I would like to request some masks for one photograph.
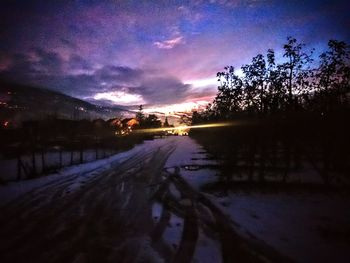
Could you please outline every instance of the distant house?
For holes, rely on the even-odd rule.
[[[139,121],[135,118],[126,118],[122,120],[121,120],[117,118],[112,118],[114,119],[109,119],[107,122],[109,126],[114,128],[116,136],[117,135],[126,135],[130,133],[135,127],[139,125]]]
[[[139,121],[135,118],[127,118],[122,120],[122,124],[123,128],[134,128],[134,127],[139,125]]]

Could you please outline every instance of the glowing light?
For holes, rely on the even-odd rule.
[[[227,122],[223,123],[214,123],[210,124],[194,125],[189,126],[185,125],[175,127],[161,128],[156,128],[142,129],[136,130],[133,132],[140,133],[153,133],[160,132],[175,131],[173,132],[180,131],[187,131],[191,129],[213,128],[216,127],[225,127],[232,126],[235,124],[232,122]]]
[[[137,94],[125,93],[127,92],[121,91],[112,91],[114,92],[109,92],[97,93],[94,97],[95,100],[108,100],[116,103],[122,105],[143,104],[145,103],[141,95]]]

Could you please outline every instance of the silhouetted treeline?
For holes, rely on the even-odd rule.
[[[283,48],[283,59],[277,63],[275,53],[272,49],[268,50],[266,55],[259,54],[252,59],[251,63],[241,67],[241,74],[238,74],[233,66],[227,66],[224,71],[217,73],[219,84],[217,96],[204,112],[194,114],[193,119],[194,123],[212,120],[225,120],[234,118],[239,115],[262,116],[277,114],[284,114],[307,111],[323,114],[337,110],[349,108],[350,86],[350,48],[345,42],[333,40],[328,41],[328,49],[320,54],[317,60],[314,59],[314,50],[307,51],[304,44],[298,42],[295,38],[289,37]]]
[[[128,128],[121,125],[121,121],[117,119],[112,119],[105,121],[101,119],[97,119],[92,121],[86,120],[75,121],[52,117],[39,121],[29,121],[23,122],[21,127],[18,128],[0,129],[0,149],[1,159],[17,160],[17,180],[32,178],[45,174],[51,173],[67,165],[79,164],[103,158],[124,150],[129,149],[139,142],[152,137],[147,134],[130,134],[127,136],[122,136],[117,132]]]
[[[333,40],[329,41],[327,50],[318,55],[318,60],[313,59],[315,50],[306,51],[305,45],[289,37],[283,48],[283,59],[276,61],[274,50],[268,50],[266,55],[259,54],[253,58],[251,63],[241,67],[239,75],[232,66],[226,67],[224,71],[217,74],[220,84],[216,98],[203,112],[194,112],[192,118],[193,124],[223,121],[232,121],[233,126],[224,128],[191,130],[191,134],[211,153],[222,162],[222,174],[227,180],[235,179],[243,177],[249,182],[265,182],[268,177],[280,178],[279,182],[287,182],[290,174],[304,174],[300,180],[304,183],[312,172],[316,172],[326,185],[343,184],[350,185],[349,173],[350,169],[350,51],[349,46],[344,42]]]
[[[8,129],[0,129],[0,141],[1,145],[0,150],[3,156],[12,156],[15,154],[29,152],[33,149],[36,151],[41,148],[48,148],[58,146],[67,149],[72,149],[76,150],[90,148],[119,148],[125,142],[132,140],[131,135],[120,137],[118,131],[128,128],[123,126],[122,122],[117,119],[111,119],[107,121],[101,119],[91,120],[81,120],[77,121],[64,119],[60,119],[53,117],[48,117],[47,119],[38,121],[27,121],[23,122],[21,127]],[[132,137],[137,137],[135,134]]]
[[[147,117],[144,113],[142,104],[141,106],[140,104],[139,109],[136,113],[135,117],[136,119],[139,123],[137,128],[160,128],[162,125],[162,123],[155,114],[149,114]],[[163,125],[169,125],[168,123],[166,124],[166,123]]]

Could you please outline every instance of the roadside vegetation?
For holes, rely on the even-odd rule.
[[[192,130],[191,135],[195,138],[218,159],[222,162],[222,173],[226,186],[232,181],[251,186],[258,182],[267,185],[278,182],[279,187],[292,179],[289,175],[297,173],[305,174],[292,183],[306,183],[310,169],[318,173],[325,186],[349,186],[350,154],[350,50],[345,42],[333,40],[328,41],[328,49],[319,55],[294,38],[289,37],[283,47],[283,58],[277,60],[274,50],[269,49],[265,55],[259,54],[253,58],[250,64],[243,65],[239,73],[233,66],[226,66],[224,71],[217,73],[219,85],[217,94],[213,102],[202,112],[193,112],[192,125],[225,121],[232,122],[232,127]],[[311,188],[315,185],[309,184]]]
[[[39,120],[23,121],[19,127],[12,127],[2,126],[0,129],[0,161],[3,167],[3,174],[0,178],[0,182],[16,180],[29,179],[44,175],[53,173],[66,166],[81,164],[105,158],[122,151],[125,151],[142,142],[148,139],[152,139],[155,134],[149,133],[133,133],[138,129],[157,128],[165,125],[169,126],[167,119],[164,124],[158,119],[156,115],[151,114],[147,116],[143,114],[142,105],[134,118],[124,118],[118,117],[107,120],[100,119],[90,120],[85,119],[79,120],[64,119],[50,114],[46,118]],[[5,163],[8,169],[4,169]]]

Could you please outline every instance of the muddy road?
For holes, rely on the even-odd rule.
[[[202,194],[192,188],[181,176],[180,168],[167,166],[167,161],[177,147],[178,139],[167,138],[165,142],[152,144],[134,151],[121,161],[112,163],[107,170],[97,169],[88,173],[78,173],[60,177],[34,187],[0,207],[0,262],[72,262],[76,263],[85,262],[289,262],[262,242],[248,241],[236,233],[233,222],[214,204]],[[203,239],[207,240],[208,252],[215,245],[218,249],[215,253],[208,256],[199,247]],[[178,234],[178,241],[173,238]]]

